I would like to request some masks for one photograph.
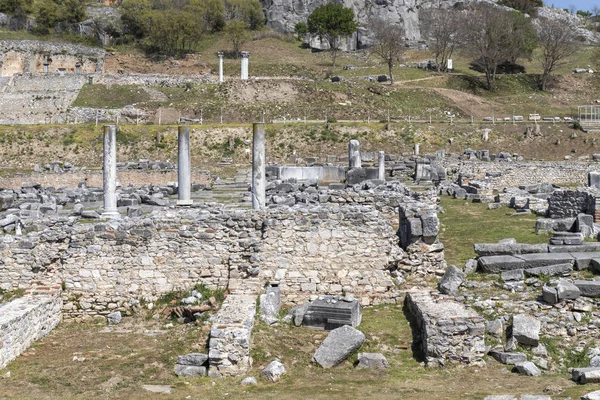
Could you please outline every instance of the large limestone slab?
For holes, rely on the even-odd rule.
[[[589,242],[579,245],[548,245],[548,251],[551,253],[562,253],[567,252],[571,253],[576,252],[600,252],[600,242]]]
[[[542,267],[553,265],[562,264],[574,264],[574,258],[570,254],[566,253],[548,253],[544,254],[525,254],[514,256],[517,258],[523,260],[525,265],[524,269]]]
[[[572,381],[582,384],[591,383],[600,383],[600,368],[596,367],[592,367],[588,368],[574,368],[572,371]]]
[[[339,328],[332,330],[314,354],[312,361],[324,368],[330,368],[342,362],[347,358],[361,346],[365,339],[364,334],[351,326],[346,325]]]
[[[504,255],[498,256],[490,256],[480,257],[478,261],[478,267],[482,272],[495,273],[510,270],[521,269],[525,269],[525,261],[521,259],[514,256]]]
[[[600,280],[596,281],[596,280],[592,281],[586,280],[577,280],[572,283],[580,290],[582,296],[591,297],[600,297]]]
[[[548,244],[530,244],[508,243],[496,243],[490,244],[484,243],[482,244],[474,244],[474,252],[480,256],[508,255],[538,253],[548,253]]]
[[[569,275],[573,270],[573,264],[569,263],[563,263],[565,264],[560,264],[531,268],[525,270],[525,274],[529,276],[533,276],[538,277],[543,275],[546,276]]]
[[[585,270],[589,268],[592,259],[596,258],[600,259],[600,252],[597,251],[591,252],[570,252],[571,256],[575,259],[574,270]]]
[[[518,342],[525,345],[534,347],[539,344],[539,335],[541,324],[536,318],[525,314],[519,314],[514,316],[513,315],[512,335]]]

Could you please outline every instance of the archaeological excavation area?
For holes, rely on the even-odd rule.
[[[234,177],[219,177],[191,165],[190,126],[177,127],[177,161],[117,160],[120,141],[115,125],[105,125],[102,137],[102,174],[80,180],[77,185],[54,187],[38,183],[49,177],[80,177],[83,170],[66,162],[37,167],[33,173],[11,178],[0,190],[0,398],[343,398],[522,399],[600,398],[600,300],[600,169],[594,161],[531,162],[514,153],[467,149],[462,153],[422,153],[417,144],[411,153],[394,154],[381,151],[361,151],[360,140],[349,140],[347,154],[309,157],[287,165],[270,161],[264,123],[253,124],[249,163],[235,166]]]

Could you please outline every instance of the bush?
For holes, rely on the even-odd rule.
[[[497,4],[513,8],[521,12],[526,13],[533,17],[537,17],[537,8],[544,5],[542,0],[500,0]]]
[[[498,64],[496,72],[498,74],[514,74],[525,73],[526,71],[525,67],[519,64],[508,61],[505,61],[499,64]],[[475,60],[470,63],[470,69],[483,73],[486,71],[480,60]]]

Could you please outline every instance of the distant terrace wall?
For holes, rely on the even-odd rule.
[[[105,51],[101,49],[83,46],[30,40],[5,40],[0,42],[0,76],[5,77],[20,73],[42,73],[46,72],[53,73],[59,72],[72,73],[102,73],[104,68]],[[44,70],[47,65],[47,71]]]

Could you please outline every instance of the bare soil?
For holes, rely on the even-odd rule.
[[[119,53],[107,53],[105,61],[105,73],[110,74],[121,74],[128,73],[151,74],[186,75],[197,75],[211,72],[208,64],[200,54],[188,54],[183,59],[168,58],[163,60],[153,59],[142,54],[136,53],[125,54]]]

